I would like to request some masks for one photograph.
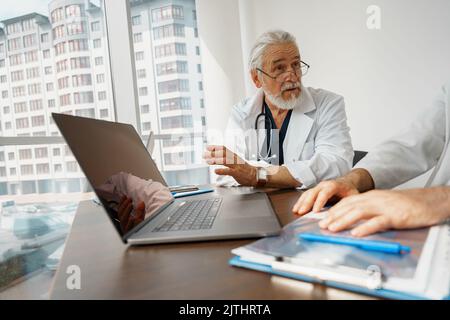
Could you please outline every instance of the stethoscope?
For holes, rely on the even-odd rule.
[[[257,157],[257,161],[261,161],[260,160],[264,161],[269,162],[273,159],[277,158],[276,154],[269,156],[270,155],[272,150],[273,134],[273,130],[272,123],[265,111],[265,106],[263,103],[261,113],[258,114],[255,121],[255,129],[257,137],[256,136]],[[261,117],[264,117],[264,128],[266,131],[266,135],[267,133],[267,129],[269,129],[270,135],[268,143],[268,148],[266,156],[261,155],[261,150],[259,145],[258,132],[258,123]]]

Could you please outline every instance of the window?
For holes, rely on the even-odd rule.
[[[28,62],[33,62],[38,61],[38,51],[36,50],[32,51],[29,51],[24,54],[25,60],[25,62],[30,63]]]
[[[141,23],[141,16],[139,15],[137,16],[133,16],[131,20],[132,20],[132,25],[135,26],[140,25]]]
[[[45,33],[41,34],[41,42],[44,43],[49,42],[49,33]]]
[[[188,71],[187,62],[185,61],[172,61],[174,62],[169,62],[156,65],[157,73],[158,77],[160,75],[164,75],[176,73],[187,73]]]
[[[60,156],[61,154],[61,149],[59,148],[53,148],[53,156]]]
[[[49,109],[50,108],[56,107],[55,106],[55,100],[53,99],[51,99],[47,101]]]
[[[139,96],[147,96],[148,94],[148,88],[146,87],[140,87],[138,90]]]
[[[62,165],[60,164],[56,164],[55,163],[54,168],[55,173],[59,173],[62,172]]]
[[[100,117],[103,118],[107,118],[109,114],[108,109],[100,109]]]
[[[63,60],[56,63],[56,68],[58,73],[63,71],[67,70],[68,66],[67,65],[67,60]]]
[[[98,99],[99,101],[103,101],[106,100],[107,96],[106,97],[106,93],[105,91],[102,91],[98,92]]]
[[[70,5],[66,7],[66,16],[69,17],[78,17],[82,16],[82,12],[81,5]]]
[[[161,118],[161,126],[163,130],[171,129],[184,128],[191,128],[193,125],[192,120],[192,116],[190,115],[180,115],[182,116],[177,116],[165,117]]]
[[[52,74],[52,67],[50,66],[48,66],[44,68],[44,72],[47,76],[48,75]]]
[[[170,5],[172,6],[167,6],[155,9],[152,10],[152,19],[155,23],[156,22],[169,19],[182,19],[184,18],[183,7],[179,6],[174,6]]]
[[[96,57],[95,60],[95,64],[96,66],[103,65],[103,57]]]
[[[146,131],[152,130],[151,129],[151,122],[143,122],[142,125],[142,129]]]
[[[133,36],[134,43],[137,43],[142,42],[142,33],[135,33]]]
[[[73,87],[87,86],[92,84],[92,81],[91,74],[82,74],[80,75],[76,75],[72,76],[72,83]]]
[[[96,22],[92,22],[91,25],[91,31],[94,32],[100,31],[100,22],[98,21],[94,21]]]
[[[63,25],[62,25],[55,27],[53,30],[53,39],[59,39],[64,37],[65,35],[65,26]]]
[[[169,43],[171,44],[167,44],[156,46],[155,49],[155,57],[158,58],[172,56],[177,55],[186,56],[186,44],[184,43]]]
[[[30,107],[30,111],[34,111],[41,110],[43,109],[43,105],[42,100],[38,99],[36,100],[31,100],[29,103]]]
[[[46,86],[46,91],[49,92],[54,90],[54,84],[52,83],[47,83]]]
[[[201,91],[203,90],[203,85],[202,81],[199,81],[198,84],[198,90]]]
[[[93,118],[95,117],[95,109],[91,108],[87,109],[79,109],[75,111],[75,115],[77,116]]]
[[[17,70],[19,71],[15,71],[11,72],[11,82],[15,82],[24,80],[24,75],[23,70]]]
[[[23,31],[25,31],[34,30],[36,26],[34,19],[29,19],[22,22]]]
[[[149,105],[142,105],[141,108],[141,113],[145,114],[149,113]]]
[[[35,158],[44,158],[48,157],[48,148],[46,147],[41,147],[39,148],[35,148]]]
[[[71,66],[72,71],[73,69],[90,68],[90,58],[88,57],[79,57],[75,58],[70,58]]]
[[[89,50],[88,40],[84,39],[78,39],[76,40],[70,40],[69,43],[69,51],[72,52],[86,51]]]
[[[93,47],[96,48],[100,48],[101,46],[101,39],[94,39],[93,42]]]
[[[43,51],[43,58],[45,59],[49,59],[50,57],[50,51],[51,50],[47,49]]]
[[[178,24],[168,24],[170,25],[166,25],[158,27],[153,28],[154,40],[171,37],[184,37],[185,35],[184,25]]]
[[[22,31],[22,27],[20,22],[18,22],[11,24],[7,25],[7,32],[9,35],[20,32]]]
[[[74,104],[80,104],[93,103],[94,99],[93,98],[93,92],[91,91],[88,91],[84,92],[75,92],[74,95]]]
[[[178,80],[174,80],[166,81],[158,83],[158,92],[161,94],[175,92],[185,92],[189,91],[189,81],[185,79],[176,79]]]
[[[176,98],[166,99],[160,100],[159,105],[160,103],[160,111],[162,112],[166,111],[179,110],[190,110],[191,108],[191,102],[190,98],[183,98],[179,97],[181,98]]]
[[[202,71],[201,64],[197,64],[197,71],[198,73],[202,73]]]
[[[33,175],[34,173],[33,165],[21,165],[20,167],[21,175]]]
[[[73,161],[66,163],[66,167],[68,172],[77,172],[78,168],[77,162]]]
[[[10,107],[8,106],[4,106],[3,109],[3,113],[5,114],[9,114],[10,112]],[[1,159],[0,161],[2,161]]]
[[[144,52],[140,51],[141,52],[136,52],[135,55],[135,60],[139,61],[144,59]]]
[[[31,121],[32,127],[44,126],[45,124],[45,117],[42,115],[38,116],[33,116],[31,117]]]
[[[17,50],[22,48],[22,42],[20,37],[16,38],[8,40],[8,47],[10,51],[12,51]]]
[[[199,46],[196,46],[196,54],[199,55],[200,55],[200,50]]]
[[[0,43],[0,53],[4,53],[5,51],[5,47],[4,43]]]
[[[96,77],[96,82],[99,83],[104,83],[105,81],[105,79],[104,74],[97,74]]]
[[[23,37],[23,43],[24,43],[23,47],[26,48],[33,46],[35,46],[37,43],[36,34],[31,34]]]
[[[69,94],[64,94],[66,95],[62,95],[59,97],[60,101],[60,106],[64,106],[72,104],[71,103],[71,95]]]
[[[28,118],[20,118],[16,119],[16,128],[19,129],[24,129],[29,127],[29,122]]]
[[[4,68],[5,66],[5,60],[4,59],[0,59],[0,68]]]
[[[10,64],[11,66],[15,66],[21,64],[22,62],[22,54],[13,54],[15,55],[10,55]]]
[[[69,86],[69,78],[67,75],[66,77],[60,78],[58,80],[58,88],[61,89],[68,88]]]
[[[83,22],[75,22],[67,24],[67,35],[74,35],[81,34],[85,32],[85,23]],[[97,31],[96,29],[95,31]]]
[[[18,87],[13,87],[12,89],[13,93],[13,97],[22,97],[26,95],[26,90],[25,86],[20,86]]]
[[[2,83],[6,83],[7,81],[7,76],[5,75],[1,75],[0,78],[0,82]]]
[[[144,69],[140,69],[138,70],[137,71],[137,78],[140,79],[146,78],[146,70]]]
[[[66,49],[66,43],[64,42],[60,43],[59,43],[55,45],[55,55],[57,56],[61,54],[64,54],[66,50],[65,47]]]
[[[184,165],[193,163],[195,158],[194,157],[194,152],[178,152],[176,153],[164,153],[164,161],[166,165]]]
[[[21,113],[28,112],[28,110],[26,102],[22,102],[18,103],[14,103],[14,110],[16,114]]]
[[[54,23],[63,20],[65,18],[64,13],[64,9],[62,8],[57,8],[51,12],[51,19],[52,23]]]
[[[48,174],[50,173],[49,164],[47,163],[43,163],[41,164],[36,164],[36,171],[38,175],[41,174]]]
[[[39,77],[40,75],[39,67],[35,67],[33,68],[29,68],[26,70],[27,78],[27,79],[31,79]]]

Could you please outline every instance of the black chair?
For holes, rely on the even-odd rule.
[[[353,167],[363,158],[367,155],[368,152],[364,151],[360,151],[356,150],[354,151],[353,166]]]

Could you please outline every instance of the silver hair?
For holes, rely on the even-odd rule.
[[[248,66],[250,70],[254,70],[257,68],[262,68],[262,58],[268,46],[276,44],[288,43],[292,43],[296,45],[296,40],[294,36],[289,33],[285,31],[279,30],[272,30],[264,33],[259,37],[254,45],[251,50],[249,59]]]

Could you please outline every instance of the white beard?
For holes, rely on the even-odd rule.
[[[273,95],[268,92],[264,91],[265,95],[269,101],[271,103],[277,107],[284,110],[291,110],[300,102],[302,94],[300,93],[297,98],[292,92],[290,100],[286,100],[281,97],[281,93],[277,95]]]

